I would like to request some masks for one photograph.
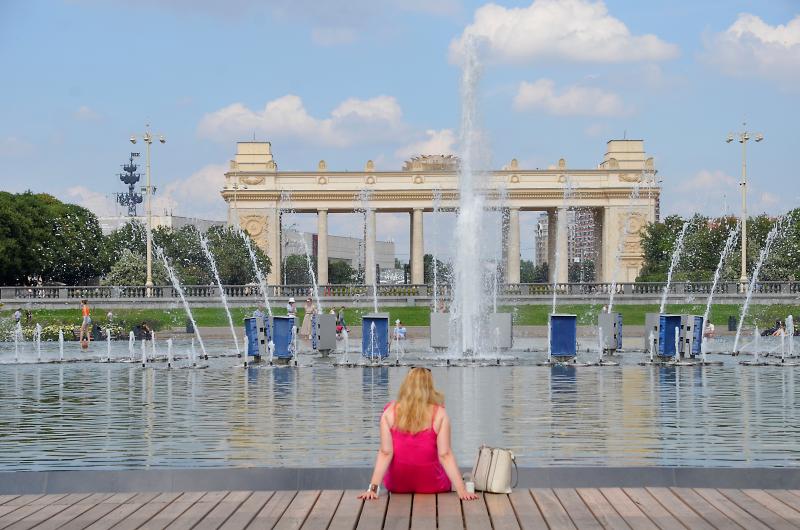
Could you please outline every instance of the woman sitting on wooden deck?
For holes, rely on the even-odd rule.
[[[358,498],[365,499],[374,499],[378,497],[381,480],[389,491],[396,493],[439,493],[451,491],[453,487],[462,500],[478,499],[476,495],[467,491],[451,448],[450,439],[451,431],[449,418],[443,406],[444,396],[434,388],[432,375],[430,369],[417,367],[410,370],[400,387],[397,401],[389,403],[384,409],[380,422],[380,445],[370,485]]]

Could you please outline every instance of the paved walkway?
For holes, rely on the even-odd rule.
[[[454,494],[430,495],[382,495],[379,500],[364,503],[356,499],[357,491],[326,490],[318,491],[236,491],[167,493],[100,493],[0,496],[0,529],[58,528],[71,529],[180,529],[242,529],[246,528],[309,529],[399,528],[406,529],[571,529],[575,528],[674,529],[800,529],[800,490],[739,490],[691,488],[558,488],[554,489],[520,489],[509,495],[484,495],[477,501],[461,503]]]

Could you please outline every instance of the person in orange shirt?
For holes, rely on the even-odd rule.
[[[87,298],[81,301],[82,323],[80,330],[79,340],[80,340],[82,345],[90,340],[90,328],[91,324],[90,309]]]

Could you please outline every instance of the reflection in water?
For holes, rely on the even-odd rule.
[[[14,365],[0,370],[0,470],[169,467],[295,466],[371,466],[378,443],[378,419],[385,404],[393,399],[408,368],[252,367],[244,371],[234,359],[212,360],[208,370],[166,369],[162,365],[108,364]],[[560,465],[636,466],[645,465],[723,466],[799,466],[800,450],[795,441],[800,433],[795,368],[738,366],[731,362],[721,367],[666,367],[625,365],[618,367],[589,368],[524,366],[432,368],[436,384],[445,393],[447,409],[452,419],[454,448],[460,462],[468,466],[481,443],[511,447],[523,466]]]

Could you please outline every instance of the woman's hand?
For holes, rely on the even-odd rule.
[[[370,490],[368,490],[357,496],[359,497],[356,498],[363,500],[373,500],[378,498],[378,493]]]
[[[471,493],[466,490],[467,489],[463,489],[459,491],[457,491],[457,494],[462,501],[466,501],[477,500],[479,496],[475,493]]]

